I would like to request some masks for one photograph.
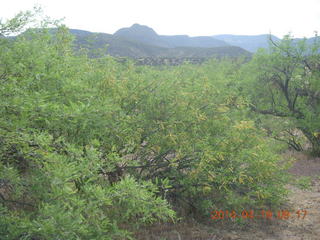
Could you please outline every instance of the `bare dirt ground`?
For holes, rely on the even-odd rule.
[[[224,224],[202,225],[194,222],[182,223],[173,225],[171,224],[156,226],[148,230],[144,230],[136,235],[137,239],[146,240],[261,240],[320,240],[320,158],[312,158],[303,153],[289,152],[285,154],[288,158],[293,157],[297,160],[289,171],[298,181],[290,183],[287,187],[290,192],[288,200],[285,207],[291,214],[288,219],[274,220],[260,219],[249,222],[241,226],[235,225],[233,226]],[[300,210],[300,219],[297,212]]]

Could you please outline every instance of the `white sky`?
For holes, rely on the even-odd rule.
[[[113,33],[120,28],[124,27],[128,27],[135,23],[146,25],[153,28],[158,34],[167,35],[186,34],[192,36],[206,36],[218,34],[238,34],[249,35],[270,33],[280,37],[290,32],[296,37],[300,37],[304,36],[309,37],[314,35],[314,31],[320,32],[320,0],[161,0],[157,1],[153,0],[0,0],[0,18],[6,19],[11,17],[21,10],[30,10],[36,3],[41,6],[45,14],[53,18],[58,19],[65,17],[64,23],[70,28],[74,28],[98,32]]]

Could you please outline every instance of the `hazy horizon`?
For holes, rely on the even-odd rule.
[[[271,34],[281,38],[290,32],[295,37],[310,37],[314,36],[314,32],[320,30],[320,1],[315,0],[295,1],[295,2],[287,0],[280,1],[272,0],[267,1],[263,0],[259,1],[249,0],[238,1],[234,0],[216,1],[201,0],[197,1],[172,1],[164,0],[160,2],[153,2],[145,0],[130,1],[122,0],[104,2],[96,0],[87,1],[37,0],[26,0],[24,1],[12,0],[2,4],[0,11],[0,17],[4,19],[12,17],[20,11],[32,9],[36,4],[42,7],[44,14],[56,19],[66,18],[63,22],[70,28],[85,30],[93,32],[102,32],[112,34],[120,28],[129,27],[136,23],[150,27],[156,31],[158,35],[177,35],[200,36],[207,36],[227,34],[236,35],[248,35],[246,36],[265,34]]]

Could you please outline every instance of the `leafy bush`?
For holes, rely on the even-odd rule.
[[[248,117],[249,111],[247,101],[238,93],[239,74],[242,60],[212,60],[200,66],[186,65],[161,69],[135,65],[130,61],[121,64],[108,55],[93,59],[84,55],[72,53],[72,39],[63,26],[54,32],[40,29],[30,30],[12,40],[1,39],[0,64],[1,85],[0,90],[0,182],[0,211],[3,216],[0,220],[0,234],[5,239],[130,239],[130,232],[140,226],[160,221],[173,221],[177,218],[173,208],[180,214],[208,216],[212,208],[227,209],[259,208],[279,205],[285,195],[284,184],[286,180],[285,167],[279,164],[280,158],[275,151],[274,144]]]

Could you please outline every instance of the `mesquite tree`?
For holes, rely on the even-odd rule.
[[[251,71],[251,82],[250,87],[251,107],[253,111],[263,114],[267,114],[292,120],[297,129],[302,131],[312,145],[312,152],[319,157],[320,153],[320,77],[320,44],[318,36],[308,40],[306,39],[298,41],[288,35],[281,41],[277,42],[270,40],[270,48],[267,50],[261,50],[255,55],[253,60],[250,64]]]

